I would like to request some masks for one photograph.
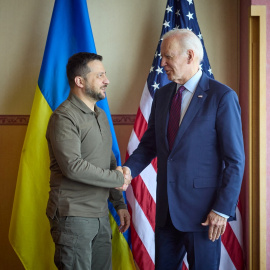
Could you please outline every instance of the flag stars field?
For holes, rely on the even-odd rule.
[[[189,20],[193,19],[193,13],[190,13],[190,12],[186,15],[189,19]]]
[[[159,83],[158,85],[155,81],[154,84],[151,86],[155,89],[153,90],[159,89]]]
[[[170,27],[170,22],[167,22],[165,19],[165,22],[162,24],[166,27],[164,28],[169,27]]]
[[[174,12],[172,10],[173,6],[169,6],[169,4],[166,9],[167,13],[172,12]]]
[[[156,72],[159,74],[164,72],[162,70],[164,69],[158,66],[158,69],[157,67]]]

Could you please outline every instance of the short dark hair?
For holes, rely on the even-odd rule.
[[[102,61],[103,57],[100,55],[94,53],[84,52],[80,52],[75,54],[70,57],[67,64],[66,69],[67,76],[70,87],[73,87],[75,83],[74,80],[76,76],[80,76],[85,77],[86,74],[90,72],[90,70],[88,66],[87,65],[88,63],[95,60]]]

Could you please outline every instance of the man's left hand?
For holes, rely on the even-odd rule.
[[[221,235],[225,232],[227,221],[227,219],[223,217],[212,211],[208,214],[206,221],[201,225],[205,226],[209,226],[209,230],[208,235],[210,240],[214,242],[216,240],[218,240]]]
[[[120,223],[119,230],[122,234],[123,233],[129,228],[130,224],[130,215],[128,211],[129,210],[123,209],[119,209],[117,212],[119,216],[120,220]]]

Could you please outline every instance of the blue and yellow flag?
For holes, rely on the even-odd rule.
[[[25,269],[42,270],[56,269],[53,262],[54,249],[54,245],[50,235],[49,221],[48,221],[45,213],[48,199],[49,185],[49,157],[45,135],[48,121],[51,114],[69,95],[69,87],[66,75],[66,65],[69,57],[75,53],[80,52],[96,52],[94,41],[91,28],[86,0],[56,0],[54,7],[48,35],[42,64],[27,131],[22,151],[11,220],[9,234],[10,242],[25,268]],[[127,234],[122,235],[118,231],[116,214],[110,204],[110,219],[113,231],[113,269],[135,269],[131,252],[129,247]],[[120,166],[120,156],[115,134],[113,127],[107,100],[105,99],[98,103],[98,106],[105,110],[110,124],[113,140],[113,150]]]

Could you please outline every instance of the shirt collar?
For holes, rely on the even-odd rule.
[[[85,113],[94,114],[98,115],[100,112],[100,111],[97,105],[95,103],[94,111],[93,111],[79,98],[74,94],[71,91],[68,98],[68,100],[82,111]]]
[[[184,84],[184,86],[189,92],[194,93],[194,92],[196,89],[202,75],[202,72],[200,68],[188,81]],[[177,89],[182,85],[178,84],[177,84]]]

